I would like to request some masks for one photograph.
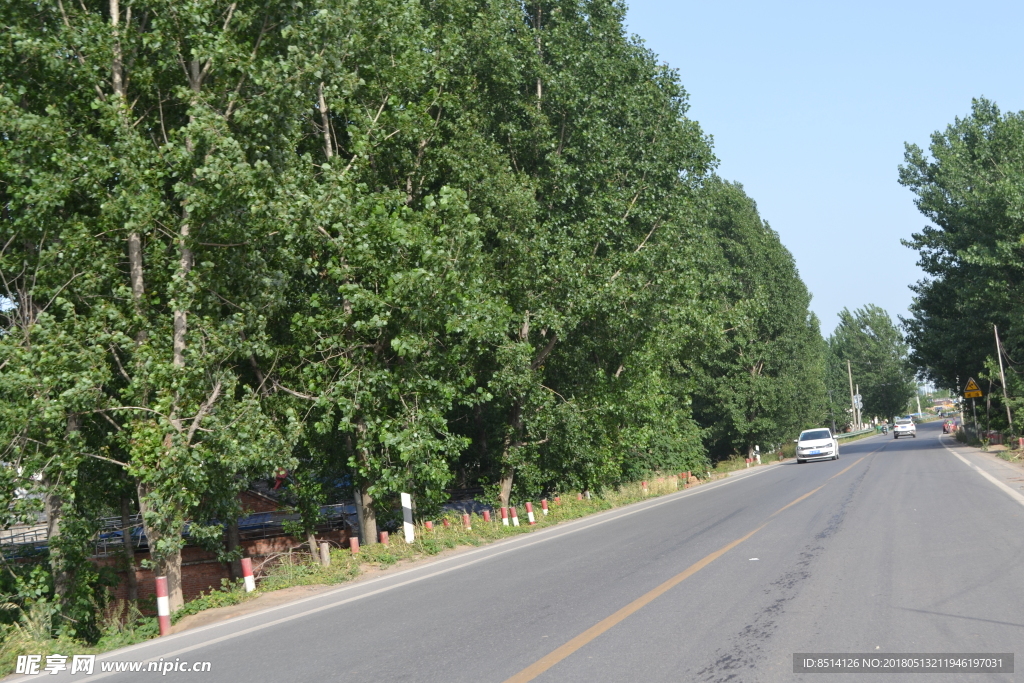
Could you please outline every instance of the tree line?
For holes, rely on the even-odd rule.
[[[714,460],[782,444],[800,429],[829,421],[829,352],[792,257],[739,184],[718,178],[711,139],[692,118],[679,77],[623,28],[625,6],[610,0],[318,0],[302,3],[135,0],[42,1],[4,4],[0,75],[0,295],[0,471],[4,528],[46,512],[50,540],[45,565],[3,578],[6,593],[51,599],[65,617],[60,627],[85,639],[94,634],[104,578],[86,561],[100,516],[141,514],[156,573],[169,576],[172,609],[179,607],[182,533],[232,559],[239,553],[227,530],[243,513],[236,494],[255,480],[287,476],[289,503],[302,515],[302,533],[312,534],[323,502],[355,497],[364,543],[373,543],[399,491],[413,492],[420,512],[435,510],[454,488],[480,487],[501,505],[558,490],[599,490],[657,471],[705,471]]]
[[[1021,324],[1024,251],[1021,190],[1024,180],[1024,112],[1002,112],[994,102],[981,98],[973,101],[970,113],[931,135],[927,151],[915,144],[906,145],[905,162],[900,169],[900,182],[916,195],[916,206],[930,222],[905,243],[919,252],[919,265],[927,275],[913,287],[915,297],[905,324],[912,348],[911,359],[924,378],[956,396],[973,376],[986,396],[977,403],[981,426],[1019,435],[1017,412],[1024,406],[1024,379],[1021,375],[1021,350],[1024,346],[1024,328]],[[1006,381],[1001,381],[1000,354]],[[997,352],[996,332],[1002,354]]]

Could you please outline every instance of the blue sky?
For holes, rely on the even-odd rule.
[[[1024,109],[1024,3],[876,2],[841,3],[675,2],[664,0],[630,0],[627,27],[663,60],[677,70],[690,96],[691,114],[713,138],[723,178],[741,182],[792,253],[814,298],[811,306],[821,319],[823,334],[832,333],[839,310],[876,303],[894,316],[906,313],[912,295],[907,286],[922,277],[914,252],[899,243],[927,223],[913,205],[913,196],[896,182],[905,142],[927,146],[931,133],[968,114],[973,96],[994,100],[1003,111]]]

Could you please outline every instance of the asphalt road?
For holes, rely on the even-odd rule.
[[[200,681],[504,682],[735,681],[858,681],[860,674],[793,674],[793,653],[1024,653],[1024,505],[941,444],[938,423],[920,426],[918,439],[870,438],[843,446],[839,461],[760,467],[716,483],[517,538],[372,581],[348,586],[295,603],[105,655],[103,661],[154,659],[212,662],[210,673],[167,673],[167,680]],[[872,681],[1017,681],[1020,674],[871,674]],[[71,680],[133,681],[153,678],[156,674],[97,674]]]

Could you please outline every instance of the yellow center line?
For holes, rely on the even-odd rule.
[[[777,511],[771,514],[771,518],[772,517],[791,507],[808,498],[817,492],[824,488],[825,484],[801,496]]]
[[[851,469],[864,459],[864,457],[868,456],[863,456],[863,457],[854,462],[850,465],[840,472],[830,477],[830,480],[835,478],[845,473]]]
[[[744,536],[703,558],[675,576],[635,600],[511,677],[503,683],[527,683],[543,673],[665,593],[750,538],[765,527],[765,523]],[[809,497],[824,488],[825,484],[801,496],[771,515],[774,516]],[[863,456],[830,479],[840,476],[855,466],[867,456]]]
[[[679,574],[668,580],[627,605],[518,673],[507,679],[504,683],[527,683],[546,671],[657,598],[702,569],[764,528],[765,524],[701,559]]]

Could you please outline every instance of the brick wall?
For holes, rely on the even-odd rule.
[[[272,512],[280,509],[280,505],[278,501],[254,491],[248,490],[239,493],[238,498],[243,510],[256,513],[265,512]]]
[[[221,580],[230,578],[228,564],[217,561],[215,554],[194,546],[186,546],[182,551],[182,582],[183,594],[186,601],[197,598],[202,593],[222,587]],[[254,571],[258,578],[277,562],[276,556],[296,548],[301,552],[309,552],[304,542],[289,536],[276,536],[271,538],[242,540],[243,556],[252,558]],[[140,602],[155,598],[155,582],[152,570],[141,568],[142,561],[151,559],[149,552],[137,552],[135,556],[135,571]],[[339,530],[316,534],[317,541],[327,541],[338,548],[348,541],[348,532]],[[121,582],[111,590],[111,597],[115,600],[127,600],[128,594],[125,571],[117,572]],[[123,566],[124,559],[118,555],[91,558],[97,566]]]

